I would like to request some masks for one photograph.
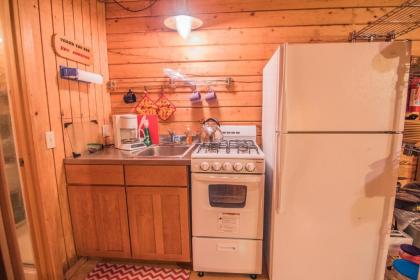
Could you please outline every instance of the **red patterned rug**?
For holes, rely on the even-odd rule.
[[[98,263],[95,267],[89,274],[85,280],[189,280],[190,276],[190,271],[185,269],[169,268],[165,268],[145,266],[140,266],[121,264]]]

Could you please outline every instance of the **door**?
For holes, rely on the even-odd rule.
[[[128,187],[127,191],[128,211],[130,219],[130,229],[132,253],[134,258],[146,260],[160,260],[190,262],[190,237],[188,187]]]
[[[382,279],[384,270],[387,250],[387,238],[390,228],[398,166],[397,152],[401,144],[401,135],[377,134],[285,134],[281,139],[281,163],[279,169],[279,181],[273,199],[274,230],[273,235],[273,259],[270,273],[271,279],[299,280],[309,278],[315,280],[365,280]]]
[[[284,58],[285,76],[283,83],[284,89],[282,96],[284,100],[283,113],[283,131],[402,131],[405,111],[410,51],[410,42],[377,43],[339,43],[317,44],[289,44],[284,46],[285,52]]]
[[[260,174],[256,175],[232,174],[216,174],[192,173],[192,210],[193,232],[193,237],[225,237],[256,239],[262,239],[263,235],[263,215],[264,203],[263,199],[264,191],[264,175]]]
[[[277,146],[277,135],[279,128],[279,115],[281,106],[280,101],[284,100],[281,98],[283,91],[284,83],[282,83],[284,71],[282,71],[284,66],[283,59],[284,43],[276,51],[265,66],[263,70],[263,100],[262,123],[263,143],[262,147],[265,157],[265,197],[264,201],[265,206],[264,213],[264,251],[266,263],[270,266],[273,252],[272,239],[271,235],[273,222],[271,212],[273,191],[272,186],[276,184],[275,172],[276,168],[278,155]]]
[[[112,187],[108,186],[104,187],[96,186],[68,186],[69,201],[73,228],[75,242],[78,255],[83,256],[108,257],[131,257],[129,238],[127,210],[125,187]]]

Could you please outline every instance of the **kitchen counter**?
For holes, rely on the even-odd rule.
[[[78,256],[89,257],[134,259],[155,261],[191,262],[191,239],[189,202],[190,172],[191,154],[195,147],[193,145],[183,157],[138,156],[143,150],[132,152],[119,150],[114,148],[108,148],[93,154],[86,154],[75,159],[69,158],[64,160],[65,170],[70,212],[75,243]],[[103,232],[104,228],[107,232],[104,236]]]
[[[122,164],[126,165],[135,164],[160,165],[177,165],[186,166],[191,164],[191,155],[195,148],[195,147],[190,150],[185,156],[181,157],[155,157],[151,156],[143,157],[137,155],[143,150],[135,151],[125,151],[117,149],[113,147],[110,147],[92,154],[83,154],[77,158],[65,158],[64,161],[65,164]]]

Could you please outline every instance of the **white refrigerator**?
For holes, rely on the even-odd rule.
[[[266,158],[265,256],[269,275],[271,280],[376,280],[384,277],[388,238],[391,224],[406,102],[410,49],[410,42],[370,43],[285,44],[280,46],[264,68],[263,75],[263,148]]]

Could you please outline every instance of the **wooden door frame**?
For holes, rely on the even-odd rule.
[[[31,123],[29,116],[24,113],[29,111],[29,106],[28,102],[24,97],[28,91],[23,62],[22,38],[20,32],[19,12],[17,0],[0,1],[0,19],[2,23],[4,31],[4,37],[5,55],[9,58],[6,62],[6,73],[8,85],[8,92],[15,146],[20,165],[19,171],[23,188],[23,195],[25,202],[26,212],[30,230],[38,279],[54,279],[54,275],[63,275],[63,271],[55,271],[55,261],[51,255],[45,235],[48,228],[48,223],[44,217],[40,195],[36,190],[40,190],[38,177],[36,161],[34,156],[37,152],[35,147],[30,143],[33,135]]]

